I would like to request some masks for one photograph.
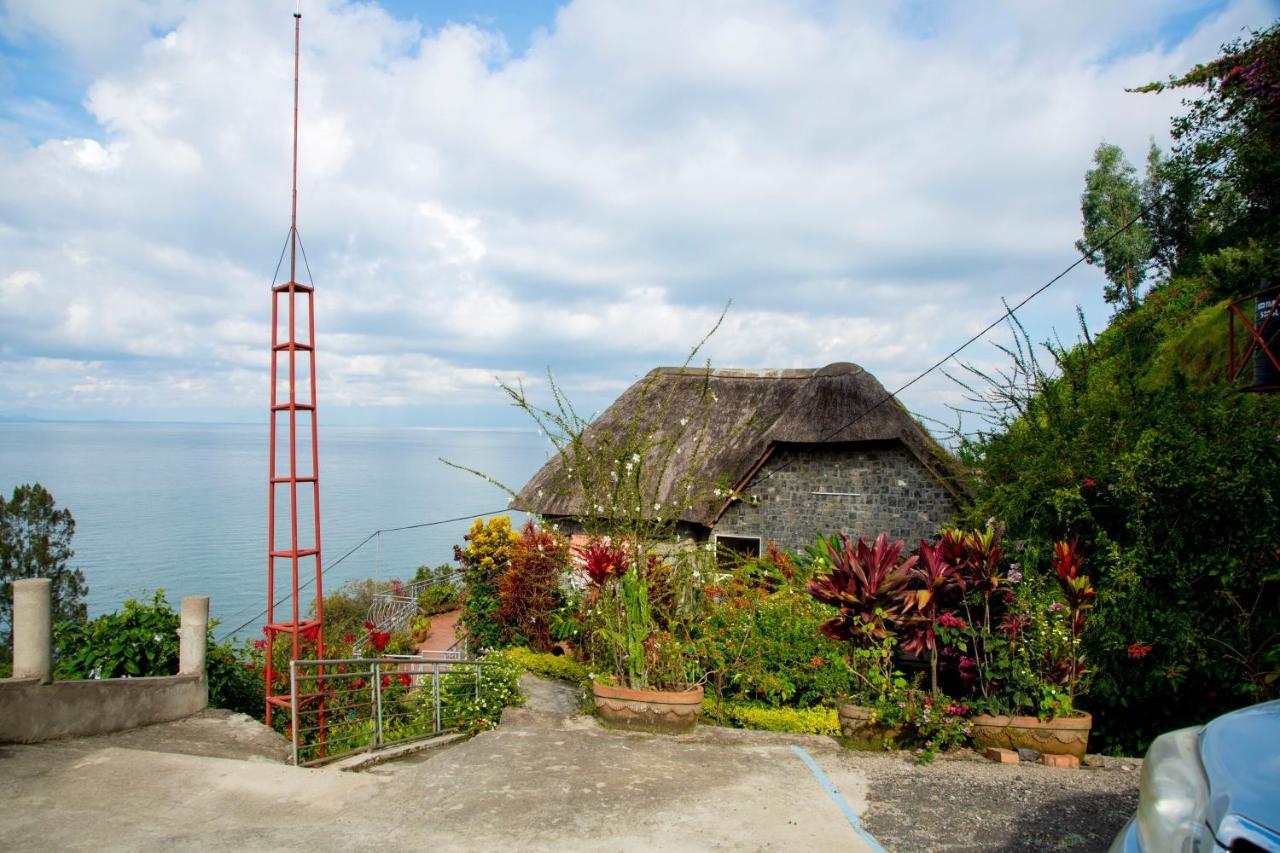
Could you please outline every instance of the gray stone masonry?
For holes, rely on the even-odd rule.
[[[844,529],[850,536],[871,538],[883,530],[914,548],[920,538],[928,539],[951,520],[957,508],[954,498],[908,449],[898,443],[872,446],[780,446],[743,493],[759,498],[759,507],[737,501],[724,514],[712,532],[721,535],[761,537],[762,548],[770,539],[785,550],[796,550],[812,544],[817,533],[830,534]]]

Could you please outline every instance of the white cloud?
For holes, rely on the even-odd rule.
[[[974,4],[883,6],[573,2],[514,59],[500,34],[469,25],[424,32],[368,3],[307,3],[301,93],[300,228],[316,280],[321,396],[332,407],[417,407],[502,406],[492,376],[537,376],[547,364],[596,405],[654,363],[680,361],[732,297],[735,306],[708,350],[720,366],[813,366],[839,360],[859,361],[893,387],[996,316],[1000,297],[1025,294],[1071,260],[1080,183],[1093,148],[1104,136],[1140,159],[1150,136],[1162,141],[1178,99],[1123,92],[1206,59],[1245,24],[1266,24],[1272,13],[1261,0],[1236,0],[1178,42],[1161,33],[1173,18],[1198,14],[1198,3]],[[259,2],[121,3],[9,3],[0,15],[0,36],[53,39],[91,74],[84,103],[101,128],[97,138],[0,139],[0,409],[106,413],[220,411],[241,417],[265,408],[270,273],[288,225],[292,25],[288,13]],[[1100,326],[1099,277],[1093,270],[1076,273],[1027,312],[1034,330],[1073,329],[1072,304],[1083,301]],[[908,405],[932,412],[955,391],[932,381],[910,391]]]

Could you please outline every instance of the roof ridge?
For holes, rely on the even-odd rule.
[[[802,379],[816,376],[855,375],[866,372],[861,366],[848,362],[835,362],[819,368],[758,368],[758,369],[663,366],[652,369],[648,375],[672,375],[705,376],[709,373],[712,378],[739,379]]]

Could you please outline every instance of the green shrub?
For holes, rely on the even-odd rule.
[[[706,720],[721,725],[746,729],[789,733],[838,736],[840,731],[837,709],[824,707],[804,708],[769,707],[758,704],[739,702],[719,702],[712,696],[707,696],[703,702],[703,710]]]
[[[421,591],[418,596],[419,612],[424,615],[429,616],[456,610],[460,607],[461,601],[458,591],[455,587],[448,585],[432,585]]]
[[[547,653],[536,653],[525,647],[514,647],[506,650],[505,654],[526,671],[538,676],[572,682],[584,686],[590,686],[589,672],[584,665],[567,656],[559,656]]]
[[[797,589],[785,586],[774,592],[735,579],[705,587],[706,612],[693,645],[709,690],[722,699],[760,703],[772,707],[812,707],[850,693],[854,687],[845,645],[819,634],[819,626],[835,612]]]
[[[509,566],[512,549],[519,535],[511,529],[509,516],[494,516],[487,522],[477,519],[465,537],[467,544],[465,548],[455,547],[456,558],[463,566],[463,579],[465,590],[462,620],[471,639],[472,649],[497,649],[502,644],[503,632],[496,615],[499,605],[498,582]]]
[[[57,658],[55,677],[61,679],[84,679],[165,676],[177,674],[179,662],[179,615],[168,603],[163,590],[157,590],[149,603],[126,599],[123,611],[103,615],[87,623],[61,622],[55,626],[54,639]],[[264,690],[261,673],[257,670],[248,650],[236,647],[227,642],[216,644],[210,638],[207,655],[210,706],[242,712],[259,718],[263,715]]]
[[[477,698],[473,673],[461,669],[441,676],[441,716],[446,725],[456,724],[461,731],[475,733],[496,727],[505,708],[522,706],[526,700],[519,686],[519,679],[524,670],[507,652],[490,652],[479,659],[489,665],[480,667],[480,690]],[[429,691],[423,691],[424,697],[429,701]]]
[[[380,584],[372,579],[349,579],[339,587],[324,596],[324,625],[326,642],[329,643],[345,634],[350,634],[356,637],[362,636],[365,632],[364,624],[367,618],[375,595],[381,592],[390,592],[390,584]]]

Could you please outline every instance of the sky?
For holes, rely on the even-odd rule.
[[[299,228],[315,283],[320,423],[457,427],[526,426],[495,383],[522,381],[536,400],[547,401],[549,370],[584,413],[602,408],[652,366],[681,363],[729,304],[724,322],[699,356],[722,368],[794,368],[855,361],[896,389],[1074,261],[1083,175],[1099,141],[1116,143],[1140,166],[1151,140],[1164,147],[1181,94],[1141,95],[1124,91],[1212,58],[1221,44],[1280,16],[1280,4],[1266,0],[1053,0],[1049,2],[605,2],[446,2],[303,0]],[[293,0],[0,0],[0,418],[266,422],[271,285],[289,223]],[[1075,338],[1077,305],[1095,330],[1107,324],[1100,271],[1081,266],[1019,313],[1034,339]],[[911,410],[944,420],[963,392],[938,371],[901,395]],[[981,367],[998,366],[999,352],[984,340],[963,355]]]

